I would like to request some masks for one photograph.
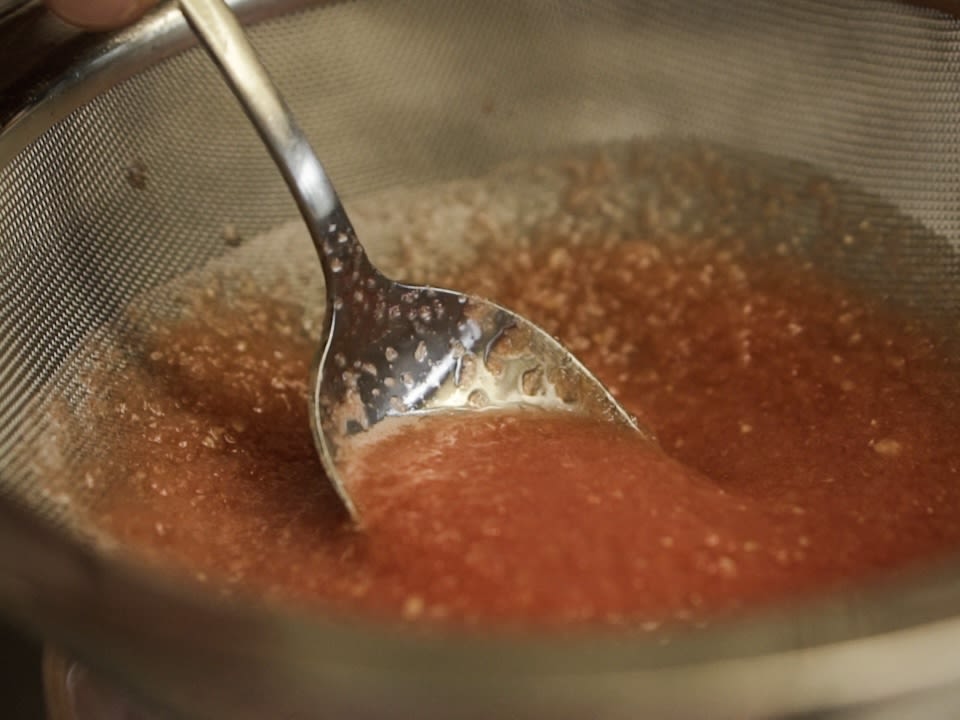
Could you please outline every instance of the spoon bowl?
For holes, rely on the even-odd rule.
[[[438,412],[533,407],[581,414],[636,431],[640,440],[655,441],[651,433],[637,424],[602,385],[567,349],[539,327],[493,302],[450,290],[395,282],[378,271],[369,260],[324,169],[253,50],[239,22],[222,0],[180,0],[180,7],[259,132],[294,195],[317,250],[323,268],[327,299],[325,342],[314,363],[309,395],[312,430],[324,469],[354,521],[360,520],[343,464],[350,444],[378,425],[393,419]]]

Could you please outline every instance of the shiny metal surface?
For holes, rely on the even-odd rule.
[[[135,26],[110,32],[90,33],[69,26],[48,12],[39,0],[19,0],[10,4],[1,15],[0,70],[0,162],[8,161],[51,124],[62,119],[77,107],[136,74],[197,44],[196,36],[189,30],[175,2],[163,1]],[[235,12],[246,22],[255,22],[284,13],[297,11],[318,4],[317,0],[280,0],[270,3],[247,0],[228,0]]]
[[[394,282],[377,270],[370,261],[322,165],[253,50],[240,24],[222,0],[180,0],[180,5],[259,132],[294,195],[323,267],[327,299],[324,346],[314,363],[311,380],[311,423],[317,447],[328,477],[354,520],[362,520],[352,494],[347,460],[351,445],[383,421],[441,411],[481,411],[526,406],[575,413],[636,430],[640,439],[653,442],[653,435],[641,429],[598,380],[551,336],[522,317],[484,299],[450,290]]]
[[[283,49],[320,56],[319,47],[351,59],[343,73],[329,78],[314,67],[341,68],[322,55],[305,79],[286,71],[280,86],[301,89],[292,99],[346,197],[390,185],[469,175],[519,153],[670,127],[736,145],[803,158],[902,207],[917,222],[890,230],[911,239],[934,232],[948,244],[960,239],[956,196],[958,27],[954,20],[898,3],[785,2],[602,4],[595,13],[547,3],[359,2],[257,27],[272,72],[285,69]],[[113,679],[188,718],[352,716],[417,717],[803,717],[949,717],[957,706],[960,579],[955,565],[697,633],[652,641],[641,634],[543,638],[434,636],[298,613],[290,608],[224,603],[153,571],[108,557],[7,493],[0,504],[0,603],[7,614]],[[230,143],[219,145],[223,125],[196,124],[180,149],[162,120],[210,116],[204,103],[225,112],[231,99],[208,96],[216,81],[203,75],[208,60],[180,54],[195,42],[175,5],[163,5],[137,27],[109,35],[80,35],[46,16],[36,2],[17,7],[0,29],[0,258],[3,270],[0,476],[8,489],[37,480],[22,449],[23,435],[49,426],[41,410],[30,411],[79,339],[64,333],[58,319],[103,322],[153,281],[160,257],[165,280],[219,253],[210,240],[228,220],[256,232],[291,215],[284,188],[266,184],[249,194],[229,176],[250,173],[262,182],[273,170],[236,123],[228,126]],[[948,296],[957,268],[938,244],[931,253],[943,272],[905,282]],[[246,19],[266,18],[308,3],[233,2]],[[428,165],[396,141],[396,135],[437,141]],[[127,186],[123,170],[140,156],[148,167],[146,192]],[[425,113],[438,86],[449,91],[440,120]],[[221,186],[205,184],[204,164],[227,167]],[[367,53],[351,53],[358,27],[373,34]],[[46,310],[47,289],[78,302]],[[374,110],[396,122],[372,128],[360,122]],[[99,284],[123,270],[132,285]],[[319,110],[308,103],[311,90],[325,98]],[[340,125],[328,119],[358,107]],[[605,76],[612,91],[596,91]]]

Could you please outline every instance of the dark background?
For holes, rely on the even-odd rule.
[[[41,720],[45,717],[42,696],[41,665],[41,651],[39,643],[28,637],[5,621],[0,621],[0,716],[8,720]]]

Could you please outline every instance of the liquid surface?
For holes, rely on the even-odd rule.
[[[547,618],[561,622],[593,619],[599,611],[610,622],[640,615],[649,623],[668,607],[684,607],[690,600],[716,608],[777,595],[791,586],[792,569],[776,556],[779,549],[805,547],[794,517],[786,508],[771,508],[727,493],[628,430],[563,413],[527,410],[438,415],[403,424],[366,444],[367,450],[347,466],[354,494],[371,537],[389,537],[396,566],[409,565],[404,582],[433,589],[430,607],[442,606],[458,617],[496,616],[534,622]],[[405,609],[409,613],[427,610],[426,603],[414,594]]]
[[[573,420],[480,415],[481,421],[412,427],[380,446],[383,473],[367,489],[364,533],[353,530],[320,472],[307,420],[306,384],[315,341],[296,307],[253,294],[228,301],[211,290],[184,319],[154,328],[140,363],[100,381],[111,386],[98,408],[112,436],[110,452],[85,469],[89,512],[99,528],[116,541],[227,593],[245,591],[340,612],[419,621],[537,625],[628,624],[652,629],[671,622],[696,622],[725,613],[859,583],[960,547],[958,382],[930,338],[901,318],[885,315],[790,261],[752,259],[705,242],[668,249],[628,239],[594,246],[522,249],[439,280],[503,303],[555,333],[656,433],[669,456]]]

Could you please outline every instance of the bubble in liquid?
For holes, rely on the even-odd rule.
[[[524,372],[521,377],[521,389],[524,394],[532,396],[542,394],[544,373],[541,365]]]
[[[340,274],[343,270],[343,264],[341,260],[337,258],[331,258],[329,264],[331,271],[335,274]]]
[[[478,408],[486,407],[489,403],[489,398],[484,390],[476,389],[469,394],[467,400],[468,403],[471,407]]]
[[[398,356],[398,352],[392,347],[387,347],[385,350],[385,357],[388,362],[392,362],[396,360]]]

